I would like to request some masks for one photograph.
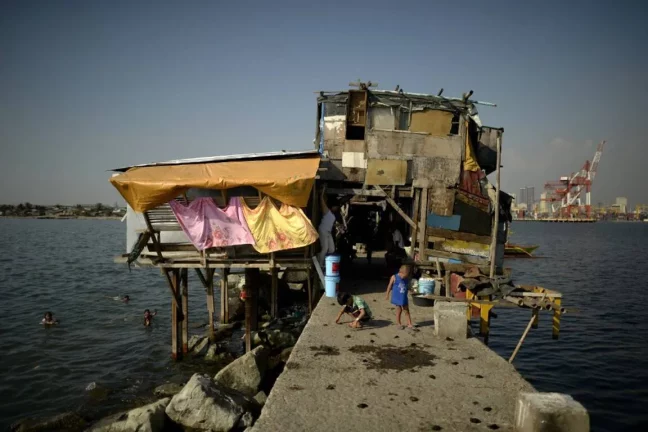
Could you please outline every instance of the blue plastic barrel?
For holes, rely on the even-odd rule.
[[[418,286],[418,290],[420,294],[434,294],[435,282],[436,281],[432,278],[426,278],[424,277],[419,279]]]
[[[325,276],[334,276],[339,277],[340,255],[328,255],[325,259],[325,267],[326,271]]]
[[[339,276],[325,276],[325,294],[327,297],[336,298],[339,286],[340,278]]]

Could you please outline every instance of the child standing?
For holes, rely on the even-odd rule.
[[[410,276],[410,267],[406,265],[402,265],[397,274],[393,275],[390,280],[387,289],[386,296],[386,300],[390,300],[390,290],[391,292],[391,303],[396,306],[396,318],[398,326],[402,326],[401,321],[401,315],[404,310],[408,321],[408,328],[413,328],[411,317],[408,304],[408,295]]]

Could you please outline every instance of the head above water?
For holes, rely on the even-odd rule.
[[[130,299],[129,295],[125,295],[123,298],[124,301],[129,301]]]
[[[44,318],[47,320],[52,320],[53,316],[51,312],[50,313],[49,311],[44,314]]]
[[[337,300],[340,305],[345,306],[349,306],[353,303],[353,299],[351,295],[345,292],[339,292],[337,295]]]
[[[147,308],[144,312],[144,316],[147,317],[151,315],[149,308],[148,310]]]

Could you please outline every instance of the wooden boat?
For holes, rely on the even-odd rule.
[[[524,246],[507,243],[505,246],[505,256],[532,256],[532,253],[540,246],[538,245]]]

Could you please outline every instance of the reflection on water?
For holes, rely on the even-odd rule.
[[[168,380],[180,382],[198,367],[188,362],[176,364],[170,361],[170,296],[164,281],[157,271],[133,269],[130,273],[125,266],[113,264],[112,257],[124,251],[124,226],[116,221],[70,220],[22,220],[0,219],[0,284],[5,312],[0,324],[0,372],[0,393],[7,395],[0,406],[0,427],[28,415],[46,415],[77,408],[96,416],[110,412],[126,405],[140,403],[150,396],[154,387]],[[630,430],[648,422],[644,406],[648,399],[648,322],[644,317],[648,267],[648,224],[610,223],[572,225],[517,222],[513,227],[515,243],[541,245],[536,253],[544,258],[507,261],[519,283],[534,283],[563,292],[567,307],[577,307],[581,313],[563,316],[561,339],[552,341],[550,314],[541,315],[540,327],[532,331],[515,360],[516,367],[538,390],[570,393],[590,410],[594,431]],[[491,328],[490,347],[508,359],[530,316],[528,311],[501,309]],[[190,273],[190,323],[207,321],[204,289]],[[61,325],[46,329],[38,323],[48,309],[61,321]],[[143,327],[140,320],[146,308],[159,310],[151,329]],[[126,294],[132,297],[128,304],[106,298]]]

